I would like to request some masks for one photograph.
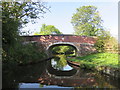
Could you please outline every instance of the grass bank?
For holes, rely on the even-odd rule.
[[[98,54],[93,54],[85,56],[79,57],[73,58],[75,59],[70,59],[70,61],[72,61],[80,63],[80,67],[83,68],[88,68],[89,69],[103,66],[107,67],[105,66],[115,68],[120,68],[120,64],[118,64],[118,54],[112,53],[96,53]]]

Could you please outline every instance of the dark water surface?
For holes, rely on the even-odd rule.
[[[2,85],[3,83],[3,88],[16,88],[15,90],[19,90],[22,88],[65,88],[69,89],[84,88],[107,88],[120,89],[119,83],[120,81],[118,78],[114,78],[109,76],[104,75],[94,71],[81,69],[80,68],[73,65],[68,64],[66,60],[66,56],[64,55],[60,55],[45,62],[40,63],[32,65],[23,66],[15,67],[14,70],[8,72],[4,72],[3,70],[3,80]],[[11,89],[13,90],[15,89]]]

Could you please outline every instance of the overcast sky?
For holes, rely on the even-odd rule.
[[[109,30],[113,36],[117,37],[118,33],[118,2],[110,0],[109,2],[90,2],[86,1],[82,2],[47,2],[47,5],[52,7],[50,9],[51,12],[47,12],[44,16],[44,18],[38,19],[36,24],[32,24],[30,23],[26,26],[28,27],[23,28],[24,31],[28,31],[32,32],[33,35],[35,32],[39,32],[42,24],[53,25],[57,28],[62,32],[65,34],[73,34],[74,30],[72,25],[71,22],[72,17],[73,13],[76,13],[76,8],[78,8],[82,6],[91,5],[93,5],[97,7],[101,17],[104,22],[103,21],[103,26],[107,29],[105,30]]]

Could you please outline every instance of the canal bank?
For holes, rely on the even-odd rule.
[[[120,68],[115,68],[104,66],[99,66],[95,68],[98,72],[108,75],[112,76],[116,78],[120,78]]]
[[[88,69],[95,70],[101,73],[103,73],[107,75],[114,76],[112,77],[120,78],[120,66],[118,62],[118,56],[119,56],[118,54],[108,53],[96,53],[98,54],[93,54],[81,57],[76,57],[72,59],[68,59],[71,60],[69,61],[76,65],[79,65],[80,68]]]
[[[89,68],[89,69],[98,71],[99,73],[104,74],[115,77],[116,78],[120,78],[120,68],[115,68],[104,66],[98,66],[94,68]],[[67,60],[68,63],[74,66],[79,67],[80,67],[80,64],[76,62]]]

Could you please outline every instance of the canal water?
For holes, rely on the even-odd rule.
[[[14,70],[7,72],[3,72],[3,88],[14,88],[11,90],[20,90],[24,88],[60,88],[72,89],[89,88],[107,88],[120,89],[119,83],[120,81],[120,79],[112,77],[102,74],[99,73],[91,70],[81,69],[78,67],[67,62],[68,58],[67,59],[65,55],[58,55],[56,56],[50,60],[36,64],[23,66],[19,66],[14,68]]]

